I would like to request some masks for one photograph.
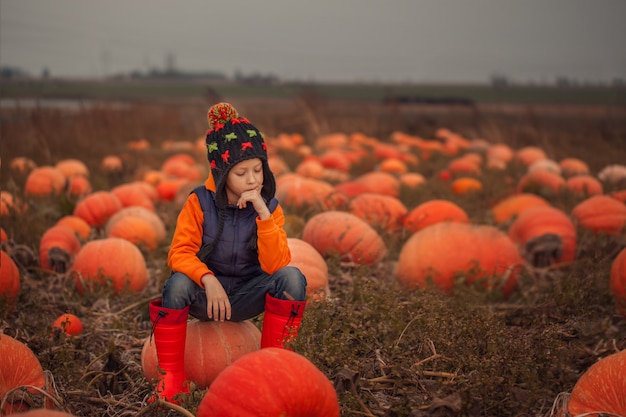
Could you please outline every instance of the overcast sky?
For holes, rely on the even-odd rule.
[[[38,77],[47,68],[52,76],[96,77],[135,70],[166,69],[166,56],[172,56],[175,68],[184,71],[215,71],[231,77],[234,73],[274,75],[286,79],[336,81],[488,82],[493,74],[501,74],[516,82],[553,82],[558,76],[583,81],[610,81],[616,78],[626,79],[626,0],[204,0],[0,0],[0,65],[21,68]]]

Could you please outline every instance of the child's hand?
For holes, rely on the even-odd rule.
[[[207,314],[209,319],[213,318],[216,321],[230,320],[231,316],[231,305],[223,287],[214,275],[208,274],[203,276],[201,280],[204,286],[207,299]]]
[[[239,199],[236,205],[241,209],[246,207],[248,202],[249,203],[253,204],[254,208],[261,219],[266,219],[270,217],[270,213],[268,208],[263,199],[260,192],[261,188],[253,190],[245,191],[241,194]]]

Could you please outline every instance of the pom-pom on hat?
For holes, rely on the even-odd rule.
[[[242,161],[255,158],[260,158],[263,164],[264,182],[261,194],[268,203],[274,197],[276,189],[275,178],[269,167],[267,159],[267,150],[262,133],[245,118],[240,117],[236,109],[230,103],[219,103],[212,106],[208,111],[207,116],[209,127],[206,137],[207,156],[210,164],[216,188],[215,200],[219,209],[224,208],[228,204],[225,186],[228,173],[233,166]]]

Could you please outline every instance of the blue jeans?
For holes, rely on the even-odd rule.
[[[266,292],[277,299],[288,299],[285,292],[292,296],[297,301],[304,301],[306,296],[306,278],[298,268],[290,266],[286,266],[271,274],[264,273],[248,280],[240,280],[233,285],[226,279],[217,277],[225,289],[231,305],[231,321],[241,321],[250,319],[264,312]],[[205,290],[184,274],[175,271],[165,283],[162,294],[162,307],[172,309],[182,309],[189,305],[189,315],[203,321],[208,321],[207,308],[207,300]]]

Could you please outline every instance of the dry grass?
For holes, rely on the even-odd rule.
[[[374,268],[357,267],[329,259],[332,298],[309,304],[295,349],[316,364],[337,387],[343,416],[554,416],[553,406],[570,391],[581,373],[601,357],[626,348],[626,320],[617,313],[608,285],[609,262],[626,243],[623,237],[594,236],[580,229],[578,261],[556,268],[526,269],[513,296],[508,300],[461,284],[450,297],[431,290],[405,292],[392,280],[394,261],[406,236],[387,236],[391,255]],[[20,264],[23,276],[18,309],[0,316],[0,330],[26,343],[38,356],[50,380],[49,400],[78,416],[193,415],[204,392],[196,389],[182,405],[187,411],[147,406],[150,389],[142,374],[140,356],[143,339],[149,335],[148,301],[159,296],[166,275],[167,244],[145,254],[152,280],[144,293],[115,295],[106,289],[79,297],[68,274],[52,274],[39,268],[36,255],[41,233],[62,216],[72,212],[75,201],[62,197],[29,201],[29,216],[10,215],[0,218],[0,223],[12,240],[3,244]],[[430,138],[438,127],[446,127],[465,136],[506,143],[515,148],[532,145],[543,147],[554,160],[571,156],[586,160],[595,174],[606,165],[626,162],[626,111],[614,108],[557,108],[494,106],[471,109],[328,102],[318,97],[301,97],[296,102],[248,100],[233,101],[238,110],[269,134],[300,132],[311,145],[318,135],[330,132],[361,132],[384,140],[395,130]],[[43,166],[67,158],[78,158],[90,164],[93,188],[104,189],[134,179],[143,166],[157,167],[170,154],[159,147],[166,140],[194,140],[204,132],[206,104],[188,102],[154,106],[146,104],[120,108],[104,106],[68,111],[41,109],[1,110],[1,188],[20,195],[26,176],[11,172],[7,163],[17,156],[28,156]],[[432,198],[450,198],[467,210],[474,223],[489,223],[488,208],[512,189],[505,177],[520,178],[522,167],[511,165],[505,175],[485,172],[483,194],[457,197],[434,178],[448,160],[443,157],[421,163],[418,169],[430,182],[417,193],[403,192],[401,197],[409,209]],[[51,320],[65,311],[80,315],[87,330],[78,337],[67,338],[50,332]],[[121,153],[128,168],[121,176],[109,176],[99,168],[102,156]],[[171,234],[179,205],[161,202],[157,209]],[[150,153],[129,152],[125,143],[145,137],[153,144]],[[579,200],[571,195],[553,196],[551,203],[568,211]],[[36,405],[42,402],[41,396],[22,393]],[[296,238],[301,229],[294,227],[289,233]],[[286,206],[288,215],[302,216]],[[365,162],[359,170],[372,168]]]

